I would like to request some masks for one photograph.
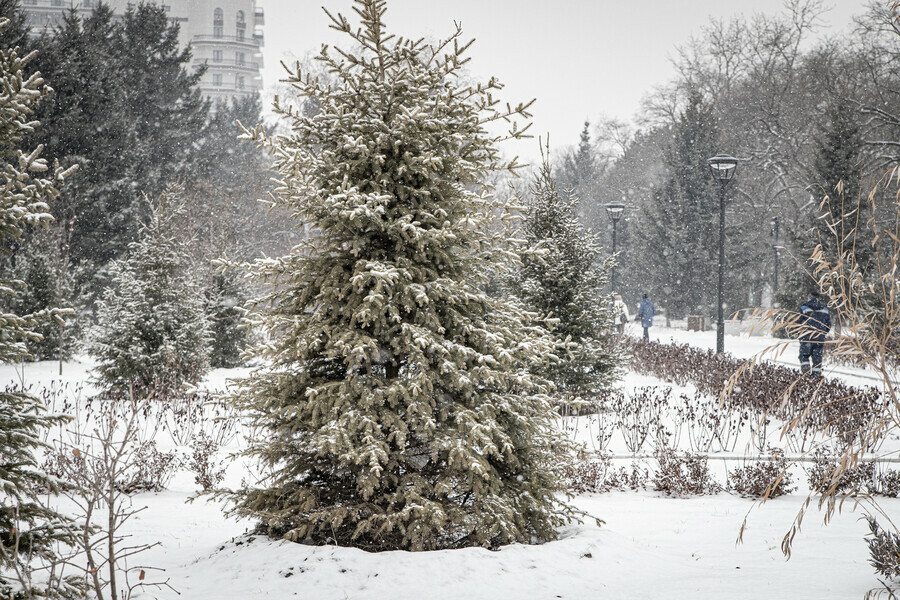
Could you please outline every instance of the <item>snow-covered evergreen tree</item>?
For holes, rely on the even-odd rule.
[[[673,128],[670,142],[664,152],[664,162],[668,172],[665,183],[653,192],[650,203],[642,213],[642,222],[637,230],[641,245],[639,261],[645,274],[644,288],[657,302],[657,308],[664,307],[668,317],[681,318],[689,314],[714,314],[719,237],[718,233],[719,189],[709,172],[708,159],[720,152],[718,121],[712,105],[700,92],[693,91]],[[741,286],[734,282],[742,276],[740,270],[731,268],[737,261],[726,260],[726,305],[740,307],[745,300],[740,295]],[[733,257],[740,243],[739,230],[729,221],[728,232],[726,252]]]
[[[234,269],[224,272],[215,274],[209,287],[206,292],[211,339],[209,362],[212,368],[231,368],[239,366],[242,362],[241,353],[247,348],[249,341],[249,330],[244,322],[245,311],[243,307],[250,297],[249,288]]]
[[[61,592],[60,586],[45,582],[37,584],[33,569],[36,562],[53,562],[56,545],[68,539],[64,519],[39,500],[40,491],[54,488],[55,484],[38,466],[35,451],[43,446],[40,435],[48,428],[65,422],[65,417],[48,415],[40,401],[20,391],[0,388],[0,597],[29,599],[38,596],[58,596]],[[26,153],[19,149],[19,143],[39,124],[31,119],[36,105],[50,90],[38,73],[25,75],[24,70],[33,54],[21,56],[17,48],[0,50],[0,143],[0,249],[7,250],[11,243],[21,240],[23,229],[45,225],[52,219],[46,203],[56,197],[68,172],[40,157],[42,148]],[[61,319],[60,311],[48,310],[25,315],[12,312],[7,307],[24,285],[23,281],[0,279],[0,362],[20,361],[27,356],[27,342],[41,340],[35,328],[41,321],[52,318]],[[9,19],[0,18],[0,38],[9,24]]]
[[[180,188],[172,185],[151,208],[149,221],[142,227],[139,240],[130,244],[128,254],[112,266],[113,285],[104,292],[98,311],[98,327],[89,351],[98,359],[96,371],[100,384],[109,392],[126,392],[132,385],[139,394],[152,392],[157,394],[177,391],[185,384],[195,384],[204,373],[208,363],[208,325],[204,309],[204,297],[190,270],[188,243],[178,235],[177,226],[183,219]]]
[[[525,255],[520,269],[511,280],[511,291],[520,297],[530,309],[542,315],[550,315],[557,320],[553,332],[562,346],[568,339],[569,347],[559,362],[547,365],[542,373],[556,383],[558,392],[564,400],[591,399],[607,387],[617,377],[621,359],[615,343],[612,300],[608,290],[608,277],[613,261],[611,257],[604,260],[595,236],[585,231],[577,216],[578,199],[572,195],[563,196],[556,187],[549,164],[545,162],[534,178],[524,203],[523,231],[526,242],[536,252]]]
[[[54,216],[61,221],[75,219],[70,251],[73,264],[81,267],[82,285],[112,260],[123,257],[129,243],[137,239],[139,227],[147,218],[147,209],[136,189],[153,197],[163,192],[171,181],[180,180],[192,184],[203,169],[202,134],[208,116],[209,102],[203,99],[197,86],[204,69],[192,69],[191,49],[179,47],[178,26],[161,3],[128,3],[128,8],[116,17],[110,4],[103,2],[87,15],[79,11],[66,11],[59,28],[41,35],[36,63],[56,92],[39,107],[38,117],[45,123],[37,137],[63,165],[80,164],[80,176],[64,189],[61,199],[52,205]],[[93,299],[103,282],[98,280],[90,291]]]
[[[460,43],[460,30],[437,47],[387,34],[384,26],[385,0],[354,0],[362,24],[359,30],[340,14],[332,17],[334,27],[348,36],[358,51],[324,49],[319,57],[336,76],[337,85],[327,86],[297,70],[290,80],[301,95],[316,98],[322,110],[308,116],[275,103],[292,124],[291,135],[268,138],[260,127],[249,136],[273,148],[281,181],[272,200],[312,227],[313,234],[289,255],[249,265],[256,280],[270,284],[270,292],[253,305],[270,341],[257,350],[269,365],[243,382],[233,399],[259,433],[245,454],[259,459],[266,471],[258,485],[223,494],[233,502],[232,513],[261,520],[265,531],[292,540],[329,541],[372,549],[404,548],[415,550],[549,540],[574,512],[557,496],[560,469],[567,461],[544,380],[530,370],[553,353],[553,342],[519,305],[491,297],[484,291],[489,275],[517,257],[514,248],[504,244],[508,232],[492,224],[505,212],[483,183],[489,171],[516,166],[502,162],[496,142],[523,132],[514,123],[508,135],[489,134],[487,123],[528,117],[528,104],[501,108],[493,97],[498,81],[469,85],[459,77],[468,44]]]
[[[78,304],[73,271],[68,262],[64,247],[65,224],[54,222],[48,227],[30,227],[12,247],[12,252],[7,256],[0,256],[0,276],[22,281],[23,285],[10,300],[10,308],[18,314],[35,313],[50,307],[64,306],[73,308]],[[66,359],[71,356],[82,332],[79,320],[69,315],[64,326],[51,319],[35,324],[34,331],[40,334],[40,339],[31,339],[27,341],[28,354],[32,360]]]
[[[571,189],[580,200],[577,207],[579,217],[582,223],[596,225],[592,222],[595,211],[589,204],[599,201],[600,179],[605,170],[605,164],[599,159],[590,134],[590,123],[586,121],[581,132],[578,146],[566,154],[555,176],[561,189]]]

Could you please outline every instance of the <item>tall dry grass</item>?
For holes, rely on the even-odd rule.
[[[829,362],[849,363],[874,375],[882,398],[875,408],[860,401],[858,418],[818,420],[823,442],[837,453],[837,460],[821,489],[811,491],[782,541],[782,551],[789,557],[793,542],[810,507],[816,505],[823,512],[826,523],[849,501],[855,506],[862,504],[867,512],[876,513],[897,530],[890,518],[864,489],[841,489],[839,483],[847,473],[861,464],[885,458],[900,451],[885,442],[900,432],[900,398],[897,387],[900,343],[900,317],[898,268],[900,264],[900,166],[886,173],[868,194],[855,203],[841,203],[847,208],[841,219],[831,219],[824,209],[830,199],[826,196],[820,205],[832,240],[822,239],[804,265],[812,286],[820,291],[824,301],[840,321],[840,330],[825,341]],[[836,401],[798,384],[812,374],[798,375],[797,381],[781,395],[782,408],[789,403],[805,402],[807,408],[783,426],[783,436],[804,425],[804,421],[828,411],[828,404]],[[797,321],[798,313],[784,309],[759,309],[749,315],[796,339],[809,327]],[[745,364],[729,379],[722,392],[721,401],[725,403],[744,371],[753,369],[766,358],[780,355],[787,347],[788,341],[774,344]],[[846,410],[854,411],[854,397],[839,399]],[[843,201],[843,187],[839,184],[834,192]],[[805,397],[798,398],[801,388]]]

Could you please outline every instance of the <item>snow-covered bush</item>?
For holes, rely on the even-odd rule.
[[[133,451],[133,457],[129,469],[124,472],[119,487],[124,493],[131,494],[143,492],[159,492],[166,489],[170,480],[182,465],[182,461],[177,452],[173,450],[165,452],[159,450],[154,440],[149,440],[137,445]]]
[[[606,480],[607,473],[612,467],[611,457],[604,453],[597,453],[592,455],[579,456],[572,466],[566,470],[564,477],[566,488],[575,494],[592,493],[600,493],[608,491]]]
[[[616,469],[613,465],[611,456],[607,453],[600,452],[594,454],[579,456],[571,467],[565,471],[565,480],[566,488],[573,493],[579,494],[586,493],[603,493],[614,489],[621,490],[629,489],[635,491],[641,489],[646,489],[649,479],[649,471],[634,460],[629,467],[622,466]]]
[[[797,370],[768,362],[751,363],[726,354],[716,354],[712,351],[681,344],[630,340],[625,338],[633,368],[679,385],[693,385],[705,396],[723,399],[726,407],[769,415],[794,424],[788,433],[811,439],[810,432],[822,431],[843,438],[852,438],[860,428],[872,418],[883,404],[884,394],[873,388],[858,388],[835,379],[811,378],[800,378]]]
[[[204,491],[208,490],[218,485],[224,477],[226,469],[217,457],[219,445],[215,440],[201,431],[191,445],[191,455],[187,463],[188,468],[195,474],[195,483],[199,484]]]
[[[311,116],[276,103],[275,109],[291,124],[291,134],[270,138],[260,126],[247,135],[272,150],[280,182],[272,197],[275,207],[310,226],[310,234],[291,254],[246,265],[255,281],[268,287],[266,295],[251,304],[252,316],[269,339],[255,353],[267,366],[239,384],[232,398],[257,433],[244,454],[260,460],[265,472],[258,485],[226,493],[233,514],[260,520],[265,531],[288,539],[356,546],[374,550],[452,548],[550,540],[576,512],[557,496],[569,444],[557,429],[547,381],[533,373],[554,357],[555,344],[532,315],[511,300],[492,297],[485,290],[491,275],[505,274],[518,258],[516,241],[498,221],[512,210],[494,197],[486,178],[495,171],[517,167],[501,160],[498,141],[521,134],[514,123],[509,136],[488,133],[488,123],[528,118],[527,105],[501,106],[494,97],[497,80],[470,85],[460,72],[468,45],[460,42],[460,29],[441,45],[403,39],[385,32],[385,0],[355,0],[354,7],[362,22],[359,28],[337,14],[332,25],[347,36],[355,50],[324,50],[318,58],[335,76],[331,86],[298,70],[289,79],[299,95],[317,99],[321,109]]]
[[[874,492],[880,495],[888,497],[896,498],[900,497],[900,471],[888,469],[876,475],[876,484]]]

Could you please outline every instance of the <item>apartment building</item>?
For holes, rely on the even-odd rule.
[[[265,21],[263,8],[258,6],[255,0],[158,0],[173,21],[179,23],[181,43],[192,45],[194,66],[206,63],[207,69],[200,83],[201,93],[214,100],[225,100],[233,97],[259,93],[262,89],[263,48],[264,42],[263,28]],[[22,6],[33,32],[38,33],[59,24],[64,13],[72,9],[85,15],[97,6],[99,0],[22,0]],[[121,14],[137,3],[124,0],[107,0],[108,4],[116,14]]]

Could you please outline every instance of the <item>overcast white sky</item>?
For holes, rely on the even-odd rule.
[[[685,43],[713,18],[726,18],[739,14],[782,12],[783,0],[388,0],[387,24],[390,30],[406,37],[446,37],[453,29],[453,20],[461,22],[465,37],[477,39],[470,53],[470,70],[477,76],[495,75],[507,85],[504,99],[516,102],[535,98],[533,133],[543,135],[550,131],[553,149],[576,143],[585,118],[595,122],[604,116],[628,119],[638,111],[641,97],[653,87],[672,78],[671,60],[675,47]],[[284,76],[279,61],[289,53],[300,56],[319,49],[322,43],[342,42],[341,35],[328,28],[329,22],[321,7],[353,17],[352,0],[257,0],[266,11],[264,85],[269,86]],[[864,12],[865,0],[823,0],[830,9],[823,17],[823,34],[845,31],[854,15]],[[539,154],[536,140],[514,150],[531,161]]]

